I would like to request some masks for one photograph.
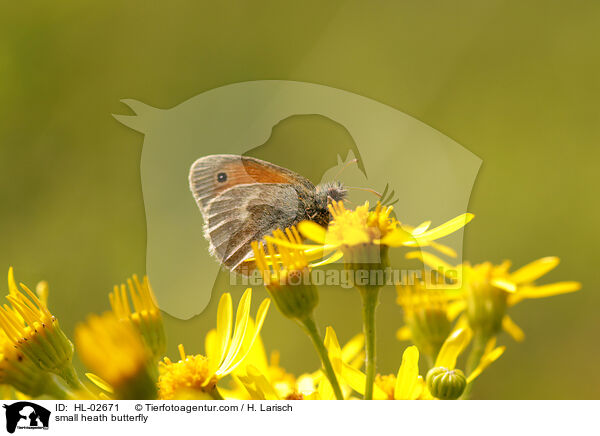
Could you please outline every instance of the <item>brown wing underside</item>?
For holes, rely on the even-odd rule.
[[[206,215],[208,205],[212,200],[232,187],[240,185],[269,183],[274,184],[287,184],[294,185],[297,189],[312,192],[316,187],[307,179],[294,172],[279,166],[251,157],[235,155],[211,155],[199,159],[192,165],[189,177],[190,186],[200,210]],[[225,174],[226,181],[218,181],[219,174]]]
[[[230,188],[217,197],[208,204],[205,220],[205,236],[210,242],[210,251],[225,267],[244,274],[246,268],[252,270],[252,265],[242,261],[252,256],[251,241],[260,240],[278,228],[282,229],[297,224],[300,220],[307,219],[298,199],[298,193],[291,184],[276,184],[256,183],[247,185],[241,185]]]

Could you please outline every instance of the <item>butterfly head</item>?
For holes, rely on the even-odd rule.
[[[341,182],[334,181],[336,182],[328,182],[321,184],[316,187],[316,191],[318,200],[325,205],[325,206],[332,201],[340,201],[344,199],[347,194],[347,190]]]
[[[346,197],[347,191],[345,187],[339,182],[328,182],[318,185],[316,188],[315,202],[313,211],[309,213],[311,220],[325,227],[327,227],[331,219],[331,215],[328,208],[328,204],[335,200],[336,201],[341,201]]]

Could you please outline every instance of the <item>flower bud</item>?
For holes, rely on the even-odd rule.
[[[267,242],[266,247],[261,243],[254,242],[252,246],[257,267],[263,277],[265,285],[280,312],[288,318],[302,320],[310,316],[318,304],[319,300],[318,290],[310,281],[310,270],[307,259],[303,252],[299,249],[278,245],[276,249],[273,243]],[[301,242],[300,236],[294,227],[283,232],[277,229],[273,234],[274,242],[297,243]]]
[[[432,395],[437,398],[443,400],[454,400],[459,398],[464,391],[467,385],[467,381],[463,372],[458,369],[449,370],[444,367],[434,367],[427,373],[426,380],[427,387]]]
[[[445,290],[431,289],[428,283],[433,283],[437,287],[443,283],[441,278],[437,274],[424,272],[424,274],[430,274],[428,280],[418,281],[412,285],[402,286],[397,286],[398,297],[397,302],[403,309],[405,322],[410,332],[410,338],[422,354],[428,358],[431,363],[434,361],[444,342],[452,330],[452,317],[449,311],[449,304],[452,300],[452,296]]]
[[[507,304],[507,293],[503,290],[488,283],[476,281],[469,284],[467,295],[467,313],[469,324],[474,331],[480,332],[486,337],[492,337],[498,334],[502,328],[502,320],[506,312]]]
[[[318,304],[319,300],[319,296],[317,288],[311,284],[304,284],[292,285],[267,286],[269,293],[276,305],[279,311],[285,316],[292,319],[304,319],[312,313]],[[297,271],[290,275],[300,274]]]

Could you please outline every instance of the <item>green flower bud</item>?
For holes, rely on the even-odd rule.
[[[276,285],[274,284],[267,286],[269,293],[276,305],[279,311],[285,316],[292,319],[304,319],[312,313],[318,304],[319,300],[319,296],[317,288],[310,284],[301,283],[294,285],[294,281],[293,277],[297,277],[301,276],[301,272],[296,271],[288,273],[289,284]],[[297,278],[301,281],[305,279]]]
[[[431,394],[435,397],[442,400],[454,400],[459,398],[464,391],[467,385],[467,381],[465,375],[461,370],[457,369],[450,370],[444,367],[434,367],[427,373],[426,380],[427,386]]]

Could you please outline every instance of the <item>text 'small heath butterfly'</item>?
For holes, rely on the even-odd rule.
[[[189,178],[191,190],[203,216],[205,235],[210,244],[210,252],[227,268],[242,274],[251,272],[253,262],[243,262],[248,258],[253,257],[251,241],[259,241],[277,229],[284,229],[305,220],[313,221],[326,227],[331,219],[327,206],[331,200],[342,201],[347,192],[341,183],[335,182],[321,184],[315,187],[309,180],[294,172],[265,161],[250,157],[235,155],[209,155],[196,160],[191,168]]]

